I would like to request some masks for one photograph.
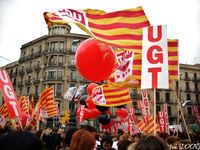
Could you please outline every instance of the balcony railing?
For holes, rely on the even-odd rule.
[[[27,68],[26,67],[26,72],[29,73],[30,73],[34,70],[31,68],[31,66]]]
[[[19,71],[19,75],[24,75],[25,73],[26,72],[22,69],[20,70]]]
[[[18,87],[20,87],[24,86],[23,82],[21,81],[22,82],[18,82]]]
[[[33,78],[33,83],[35,84],[40,82],[40,78]]]
[[[37,71],[41,69],[41,65],[39,64],[38,64],[34,66],[34,70]]]
[[[28,85],[32,84],[31,83],[31,81],[29,80],[25,80],[25,84]]]

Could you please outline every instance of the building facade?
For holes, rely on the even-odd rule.
[[[81,77],[76,69],[75,64],[75,53],[77,48],[80,43],[90,37],[87,35],[85,35],[70,33],[71,27],[68,25],[55,25],[49,28],[48,35],[43,36],[27,43],[22,46],[19,60],[4,66],[9,74],[15,90],[18,97],[22,95],[27,95],[34,96],[35,103],[38,99],[40,94],[45,87],[50,86],[54,86],[55,92],[55,100],[58,102],[60,110],[60,114],[63,115],[65,109],[70,109],[71,114],[71,118],[75,123],[76,117],[74,113],[75,111],[73,101],[69,102],[63,99],[63,97],[68,88],[71,87],[87,84],[91,83]],[[156,110],[159,111],[163,109],[163,105],[166,101],[168,105],[168,111],[170,122],[170,124],[176,124],[177,120],[177,100],[175,94],[176,93],[179,97],[181,101],[192,100],[183,107],[183,108],[186,119],[188,123],[194,123],[195,119],[192,110],[192,104],[200,105],[200,64],[192,65],[180,64],[180,81],[174,81],[174,90],[172,87],[168,90],[156,90],[156,102],[157,100]],[[137,106],[137,101],[141,99],[141,93],[140,89],[131,89],[131,97],[133,101],[133,104],[136,110],[136,115],[140,116],[141,114]],[[154,94],[152,90],[148,90],[151,105],[153,103]],[[2,97],[1,95],[0,104],[2,104]]]

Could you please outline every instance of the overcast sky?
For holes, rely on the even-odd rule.
[[[47,11],[54,12],[60,9],[66,8],[77,9],[85,9],[89,8],[94,9],[100,9],[109,12],[142,6],[152,26],[153,25],[167,25],[167,34],[168,38],[173,39],[179,39],[179,59],[180,63],[185,63],[189,64],[200,63],[200,0],[0,0],[0,66],[4,65],[11,62],[2,59],[5,58],[11,61],[17,61],[20,56],[20,49],[22,45],[35,39],[47,34],[47,26],[44,20],[43,16],[43,12]],[[76,27],[72,26],[72,32],[75,33],[84,33]]]

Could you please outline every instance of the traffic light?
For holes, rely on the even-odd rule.
[[[65,121],[68,122],[69,122],[70,118],[70,111],[66,110],[65,115]]]

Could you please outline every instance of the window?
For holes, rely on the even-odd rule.
[[[70,65],[75,65],[75,58],[71,58],[70,61]]]
[[[62,71],[57,71],[57,78],[58,80],[62,80]]]
[[[27,87],[27,93],[28,95],[30,91],[30,87]]]
[[[38,60],[37,65],[40,66],[40,61],[39,62]]]
[[[32,81],[31,80],[31,76],[28,76],[28,82]]]
[[[197,75],[198,74],[194,73],[194,80],[197,80]]]
[[[35,96],[39,96],[38,94],[39,90],[38,92],[39,89],[37,84],[35,87]]]
[[[69,87],[76,87],[76,84],[70,84]]]
[[[41,54],[42,49],[42,45],[40,45],[39,48],[39,54]]]
[[[199,95],[197,95],[199,94],[195,95],[196,99],[196,103],[199,104],[200,104]]]
[[[185,72],[185,79],[188,79],[188,72]]]
[[[195,83],[195,91],[198,92],[198,83]]]
[[[156,92],[156,100],[159,101],[160,101],[160,93],[158,92]]]
[[[58,51],[59,49],[59,43],[57,42],[55,42],[55,51]]]
[[[63,51],[64,51],[64,42],[60,42],[60,50]]]
[[[62,84],[61,83],[57,83],[56,88],[56,95],[57,97],[61,97],[61,92],[62,94],[61,88],[62,90]]]
[[[158,114],[158,113],[161,109],[160,110],[160,106],[156,106],[156,114]]]
[[[58,63],[58,65],[63,65],[63,56],[59,56]]]
[[[57,42],[52,42],[50,46],[50,52],[57,50],[56,49],[56,45],[55,47],[56,43]]]
[[[165,93],[166,102],[170,102],[170,93]]]
[[[186,94],[187,100],[191,100],[191,98],[190,94]]]
[[[189,82],[186,82],[186,90],[185,88],[186,92],[189,92]]]
[[[70,75],[70,79],[72,80],[76,80],[76,71],[75,70],[71,70]]]
[[[72,46],[71,50],[72,52],[76,52],[76,50],[78,46],[80,41],[79,40],[75,40],[72,42]]]
[[[56,71],[49,71],[48,74],[48,79],[55,79],[56,77]]]
[[[179,81],[176,81],[176,91],[180,90],[179,89]]]
[[[34,53],[34,49],[32,47],[31,51],[31,55],[35,54]]]
[[[63,27],[61,27],[60,32],[61,34],[65,34],[65,28]]]
[[[168,115],[171,116],[172,116],[171,106],[168,106]]]
[[[40,77],[39,76],[39,72],[36,72],[36,78]]]
[[[187,107],[188,115],[192,115],[192,108],[191,107]]]

